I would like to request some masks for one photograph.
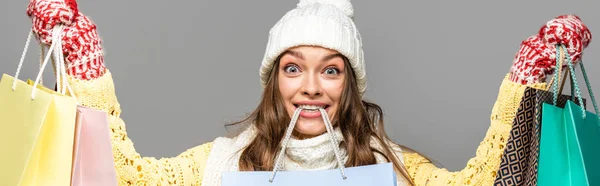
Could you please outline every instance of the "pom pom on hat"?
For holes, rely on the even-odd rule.
[[[300,0],[300,1],[297,5],[298,8],[301,8],[315,4],[328,4],[333,5],[349,17],[353,19],[354,14],[354,10],[350,0]]]

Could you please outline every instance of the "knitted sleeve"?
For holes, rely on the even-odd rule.
[[[541,83],[524,85],[509,80],[509,75],[507,75],[501,84],[498,96],[492,110],[491,118],[491,124],[483,140],[480,144],[476,151],[476,155],[468,161],[466,166],[462,170],[453,172],[446,169],[437,167],[425,158],[413,152],[404,152],[405,164],[411,177],[417,186],[428,185],[449,185],[456,186],[493,185],[500,163],[502,154],[511,130],[513,120],[526,87],[545,89],[545,83]]]
[[[176,157],[166,158],[142,157],[135,149],[133,142],[128,138],[124,121],[120,117],[120,107],[115,94],[113,80],[111,74],[107,69],[105,74],[98,78],[90,80],[82,80],[69,75],[68,79],[71,86],[81,105],[105,111],[109,114],[109,122],[114,155],[119,185],[200,185],[201,183],[205,165],[212,143],[206,143],[187,150]]]

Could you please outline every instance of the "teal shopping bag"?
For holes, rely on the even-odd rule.
[[[540,148],[538,163],[538,185],[542,186],[561,185],[570,185],[570,178],[569,169],[570,171],[567,149],[567,135],[564,119],[564,109],[558,107],[547,103],[543,103],[542,108]]]
[[[554,104],[543,104],[541,132],[538,173],[538,186],[555,185],[588,186],[600,185],[600,125],[598,117],[598,107],[593,94],[583,63],[579,62],[596,114],[590,112],[579,106],[572,101],[568,101],[564,109],[556,106],[556,98],[559,93],[554,84]],[[577,82],[573,66],[567,54],[567,63],[570,73],[573,92],[581,103],[582,97]],[[557,46],[557,49],[563,47],[563,51],[565,46]],[[561,63],[557,63],[556,67],[561,66]]]
[[[580,185],[585,185],[585,184],[593,186],[600,185],[600,127],[598,124],[598,118],[597,114],[586,111],[585,118],[582,112],[582,108],[572,102],[569,101],[565,107],[564,114],[567,131],[572,131],[573,137],[569,137],[572,139],[569,144],[569,155],[574,158],[580,158],[572,161],[577,169],[572,171],[571,174],[574,180],[582,180]]]

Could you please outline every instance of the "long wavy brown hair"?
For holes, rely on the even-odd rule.
[[[413,185],[414,184],[405,167],[401,162],[393,151],[392,146],[399,148],[405,148],[405,147],[391,142],[384,129],[383,114],[381,107],[374,103],[362,100],[358,88],[354,72],[350,67],[349,60],[345,57],[343,57],[346,68],[351,69],[346,71],[344,90],[343,89],[340,107],[332,120],[332,124],[337,127],[340,127],[344,137],[344,141],[339,145],[347,150],[348,159],[345,166],[349,167],[376,164],[375,152],[383,155],[386,159],[394,165],[395,170],[403,176]],[[240,124],[250,120],[256,127],[257,133],[255,137],[247,147],[243,149],[239,162],[239,171],[272,171],[277,154],[280,150],[280,144],[284,136],[285,131],[291,119],[284,107],[282,97],[279,90],[278,83],[279,64],[281,55],[275,61],[274,67],[271,71],[269,80],[264,89],[261,101],[257,108],[247,117],[241,121],[230,124],[228,126]],[[382,147],[380,151],[371,145],[373,139]]]

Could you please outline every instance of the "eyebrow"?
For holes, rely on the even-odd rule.
[[[300,52],[289,50],[288,50],[284,52],[282,56],[286,54],[289,54],[297,58],[299,58],[303,60],[305,60],[302,53]]]
[[[328,61],[334,58],[338,57],[343,58],[343,55],[339,53],[334,53],[336,54],[331,54],[323,58],[322,61]]]
[[[301,52],[290,50],[288,50],[284,52],[282,56],[286,54],[289,54],[295,57],[299,58],[303,60],[305,60],[303,54]],[[321,61],[328,61],[334,58],[338,57],[343,58],[343,55],[339,53],[334,53],[336,54],[331,54],[324,57]]]

